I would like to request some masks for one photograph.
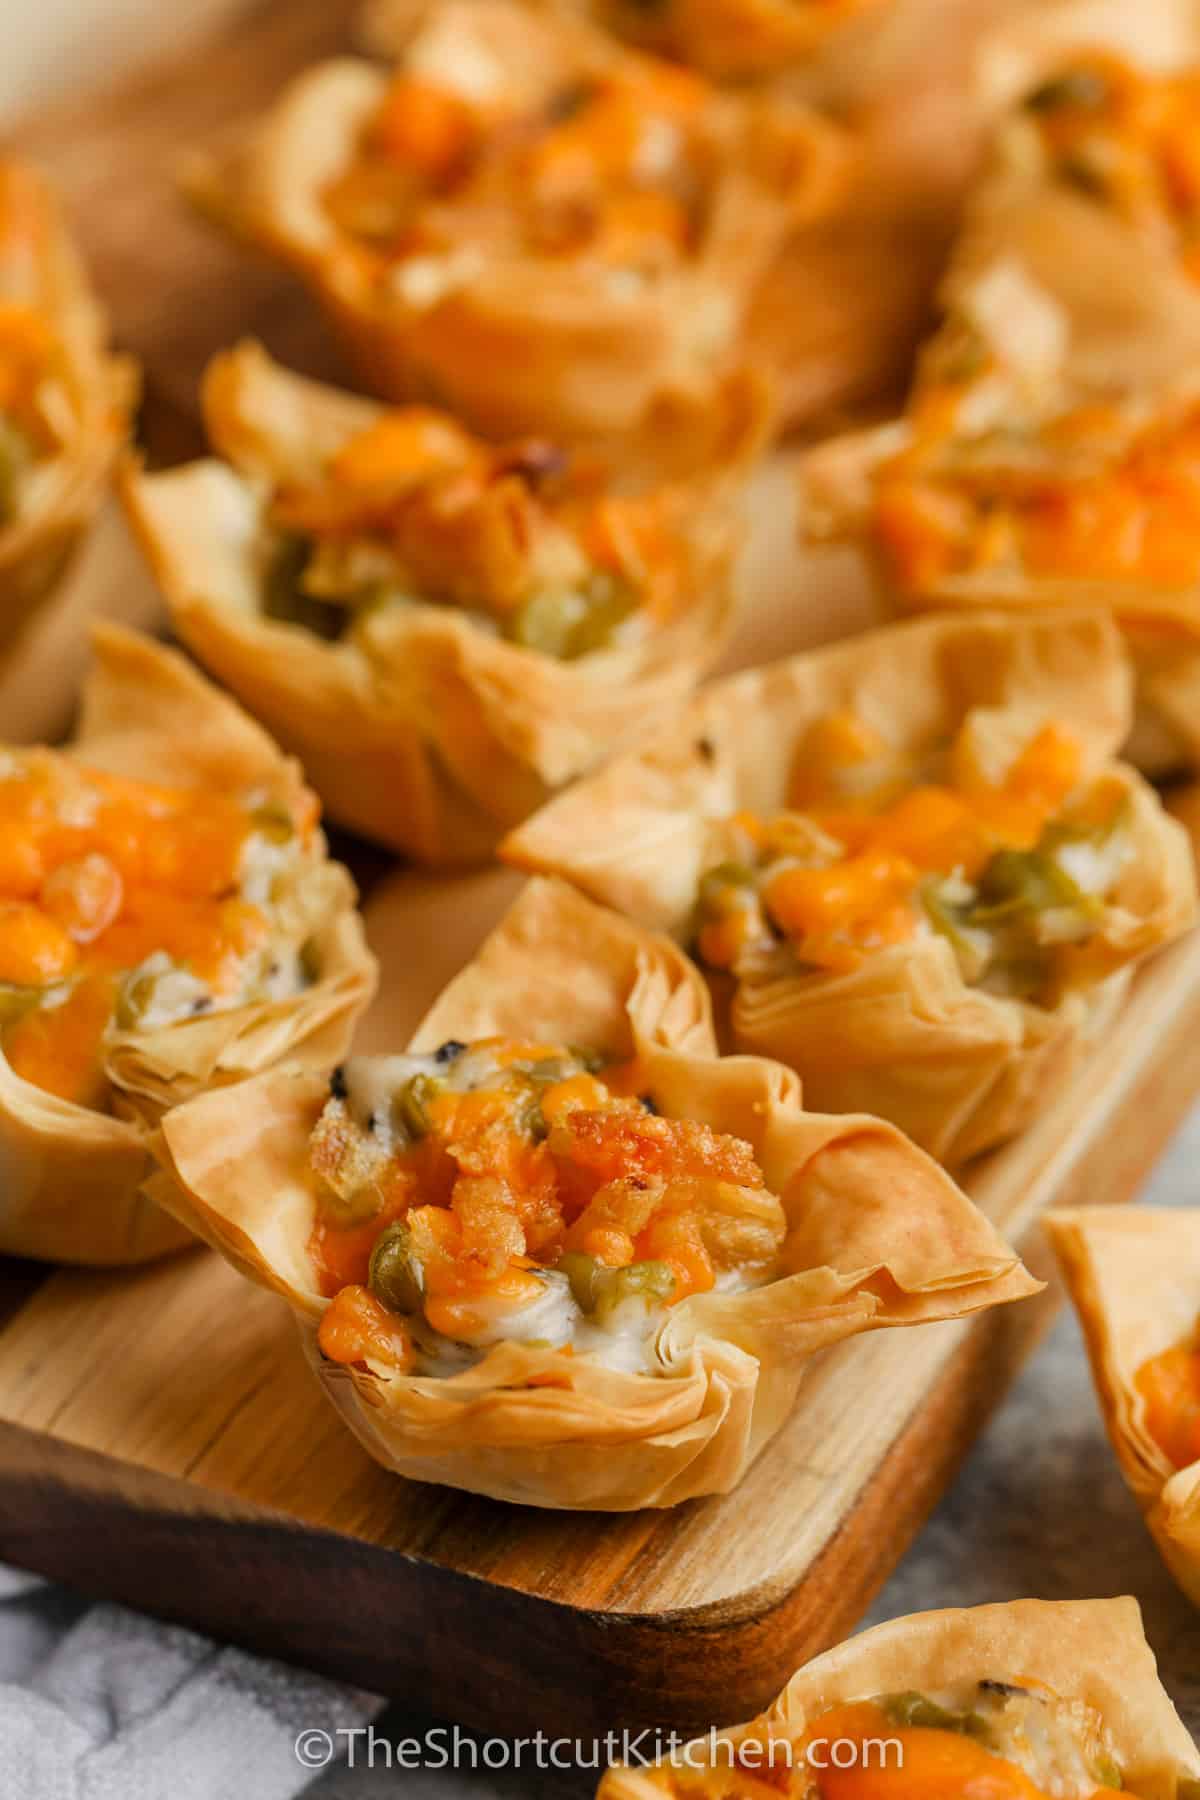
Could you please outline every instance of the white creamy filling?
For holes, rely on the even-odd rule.
[[[1053,859],[1059,867],[1084,893],[1094,897],[1104,897],[1112,888],[1129,852],[1129,843],[1126,833],[1112,832],[1101,840],[1085,839],[1063,843],[1053,852]]]
[[[493,1054],[485,1050],[464,1048],[460,1054],[440,1057],[437,1053],[351,1056],[342,1066],[347,1108],[356,1124],[371,1135],[381,1152],[389,1156],[407,1147],[408,1139],[403,1127],[396,1121],[393,1102],[401,1090],[416,1076],[428,1076],[449,1092],[462,1093],[493,1085],[502,1071]]]
[[[634,159],[634,172],[642,182],[652,183],[670,178],[678,163],[684,147],[683,135],[675,123],[661,116],[649,115],[644,120]]]
[[[1089,1800],[1099,1785],[1110,1784],[1119,1773],[1100,1720],[1084,1703],[1022,1690],[1017,1685],[984,1681],[978,1684],[927,1696],[937,1706],[976,1721],[971,1734],[995,1754],[1020,1767],[1035,1785],[1056,1800]]]
[[[570,1346],[576,1353],[608,1367],[630,1373],[652,1373],[658,1368],[654,1345],[670,1308],[634,1293],[608,1309],[600,1321],[580,1308],[566,1275],[550,1267],[538,1272],[541,1290],[523,1305],[473,1295],[470,1307],[482,1317],[479,1327],[468,1336],[452,1340],[433,1330],[420,1315],[411,1319],[416,1352],[415,1373],[445,1378],[473,1365],[489,1348],[507,1342],[557,1349]],[[397,1118],[397,1097],[414,1076],[430,1077],[445,1091],[464,1093],[491,1087],[507,1072],[488,1047],[448,1045],[439,1053],[351,1057],[340,1070],[347,1112],[366,1136],[370,1168],[379,1168],[410,1143],[402,1121]],[[762,1269],[731,1268],[717,1272],[713,1291],[724,1293],[743,1291],[769,1278]]]
[[[649,286],[649,277],[641,270],[616,268],[603,273],[601,278],[606,292],[611,299],[621,302],[632,302],[638,300]]]
[[[638,1374],[662,1372],[654,1346],[671,1309],[662,1304],[650,1305],[633,1295],[611,1310],[601,1324],[588,1317],[574,1301],[567,1278],[551,1268],[542,1274],[543,1293],[523,1306],[492,1307],[487,1323],[468,1340],[451,1340],[415,1321],[416,1374],[445,1377],[473,1365],[488,1348],[507,1342],[559,1349],[570,1345],[575,1354],[620,1372]],[[760,1272],[731,1269],[718,1272],[713,1291],[721,1293],[743,1292],[762,1284],[766,1277]]]
[[[133,1030],[151,1032],[210,1012],[227,1011],[252,1001],[273,1002],[295,996],[308,985],[299,946],[275,940],[244,961],[238,986],[221,995],[185,967],[174,963],[166,951],[156,951],[126,975],[121,987],[125,1003],[133,1009]],[[238,897],[269,912],[281,881],[295,866],[301,853],[294,834],[281,843],[258,831],[247,839],[240,864]],[[123,1002],[118,1001],[118,1020]]]
[[[227,1011],[250,1002],[273,1002],[295,996],[307,985],[298,951],[292,946],[275,946],[262,958],[251,959],[244,968],[242,981],[236,989],[220,994],[185,968],[173,963],[165,951],[154,952],[126,976],[122,990],[136,1002],[136,1021],[133,1028],[140,1032],[154,1031],[209,1012]]]
[[[668,1310],[660,1304],[650,1308],[634,1296],[612,1311],[602,1326],[588,1319],[575,1302],[566,1277],[550,1269],[541,1276],[542,1294],[522,1306],[494,1307],[486,1324],[468,1340],[454,1341],[416,1323],[417,1373],[438,1376],[456,1373],[477,1361],[487,1349],[506,1342],[556,1349],[569,1346],[579,1355],[625,1373],[650,1373],[656,1366],[654,1343]]]
[[[469,246],[440,255],[414,256],[399,262],[389,273],[387,279],[396,297],[407,306],[420,311],[430,310],[453,293],[475,281],[483,271],[483,259],[478,251]]]
[[[485,43],[462,37],[428,32],[416,38],[407,57],[408,74],[422,81],[477,104],[499,103],[507,98],[511,85],[511,77],[503,59],[492,52]]]

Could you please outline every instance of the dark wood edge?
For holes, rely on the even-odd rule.
[[[846,1632],[928,1515],[1011,1376],[1014,1355],[1030,1349],[1057,1302],[1044,1297],[1034,1305],[979,1319],[929,1396],[867,1481],[850,1525],[835,1534],[798,1584],[782,1595],[747,1594],[730,1602],[655,1615],[587,1610],[546,1599],[209,1493],[201,1513],[189,1484],[11,1425],[0,1426],[0,1557],[80,1589],[482,1729],[515,1736],[537,1730],[586,1737],[614,1730],[659,1727],[691,1731],[753,1715],[775,1695],[797,1665]],[[862,1543],[875,1545],[864,1585]],[[469,1663],[455,1649],[467,1640],[475,1647]]]

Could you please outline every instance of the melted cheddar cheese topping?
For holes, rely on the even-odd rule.
[[[570,659],[626,642],[673,617],[686,598],[688,554],[674,497],[668,490],[627,496],[607,492],[598,476],[542,441],[527,441],[498,448],[475,438],[444,413],[416,405],[392,410],[340,448],[315,483],[279,485],[270,501],[265,519],[278,544],[263,599],[268,614],[336,638],[385,605],[435,604],[458,608],[479,628],[556,658]]]
[[[1135,1388],[1143,1404],[1146,1430],[1177,1470],[1200,1460],[1200,1331],[1199,1327],[1184,1341],[1149,1359],[1137,1370]]]
[[[811,971],[838,975],[857,969],[870,955],[934,930],[949,940],[966,980],[1001,991],[1029,996],[1045,991],[1066,947],[1080,948],[1094,932],[1125,851],[1120,830],[1121,794],[1103,780],[1081,791],[1082,754],[1077,740],[1052,723],[1034,732],[998,780],[982,771],[969,724],[931,771],[894,756],[883,739],[853,714],[834,714],[816,723],[801,747],[793,788],[797,810],[767,818],[741,812],[718,828],[722,855],[701,880],[694,943],[703,962],[747,978]]]
[[[1033,456],[1023,468],[1015,458],[989,467],[987,459],[955,465],[949,444],[918,432],[912,444],[882,470],[877,484],[874,529],[889,570],[903,591],[919,596],[952,579],[987,574],[1081,582],[1136,583],[1172,589],[1189,588],[1200,582],[1200,408],[1145,426],[1130,436],[1110,411],[1090,406],[1062,416],[1042,431],[1041,445],[1071,448],[1083,466],[1055,474],[1042,456]],[[926,392],[921,402],[927,407],[939,397]]]
[[[319,1193],[309,1249],[318,1284],[332,1301],[320,1324],[320,1348],[330,1359],[395,1372],[449,1373],[504,1337],[597,1355],[618,1366],[646,1368],[663,1309],[716,1286],[747,1285],[767,1278],[784,1233],[784,1216],[747,1144],[692,1121],[662,1118],[638,1087],[636,1064],[598,1069],[594,1060],[562,1046],[494,1039],[445,1045],[433,1055],[354,1060],[338,1073],[311,1145]]]
[[[533,116],[469,98],[453,86],[403,72],[395,78],[362,135],[354,161],[327,187],[324,204],[360,259],[412,306],[431,305],[495,254],[577,257],[632,274],[648,274],[689,254],[701,223],[706,172],[700,129],[709,91],[699,78],[673,66],[639,62],[622,71],[582,78],[554,95]]]
[[[38,466],[54,456],[73,429],[75,402],[70,390],[60,338],[41,301],[44,282],[41,266],[46,253],[47,218],[34,193],[25,183],[11,178],[0,163],[0,529],[22,516],[30,504]]]
[[[1200,278],[1200,75],[1151,76],[1137,71],[1113,56],[1096,53],[1080,59],[1035,90],[1026,103],[1026,117],[1033,123],[1050,176],[1117,212],[1178,257],[1187,274]]]
[[[1030,286],[1014,288],[1001,297],[998,275],[981,284],[972,306],[1008,316],[1008,325],[951,315],[923,358],[907,413],[908,442],[877,471],[872,528],[886,567],[901,591],[918,598],[952,582],[1039,580],[1191,589],[1200,581],[1200,408],[1187,399],[1153,413],[1104,395],[1066,392],[1053,354],[1039,358],[1029,347],[1063,330],[1047,300]],[[1149,78],[1099,54],[1078,62],[1031,95],[1022,116],[1051,177],[1114,209],[1178,259],[1190,277],[1200,275],[1200,76]]]
[[[986,1679],[939,1699],[914,1690],[837,1703],[816,1714],[798,1738],[783,1734],[767,1719],[737,1735],[708,1764],[663,1762],[645,1775],[648,1788],[687,1800],[899,1800],[1114,1800],[1118,1793],[1136,1800],[1127,1788],[1105,1724],[1094,1709],[1082,1701],[1063,1699],[1043,1684],[1024,1676],[1011,1680]],[[1185,1779],[1178,1788],[1181,1796],[1194,1785]]]
[[[834,1708],[815,1721],[801,1747],[818,1766],[806,1765],[793,1791],[806,1800],[1104,1800],[1122,1790],[1120,1770],[1107,1749],[1105,1732],[1097,1716],[1080,1703],[1064,1703],[1041,1686],[981,1681],[966,1707],[944,1706],[912,1692]],[[830,1747],[836,1745],[844,1767],[831,1766]]]
[[[302,972],[274,941],[269,888],[282,859],[294,855],[316,820],[308,800],[301,818],[276,803],[196,789],[179,789],[118,777],[44,750],[0,753],[0,1049],[17,1075],[51,1094],[92,1107],[107,1102],[102,1050],[109,1031],[147,1029],[304,985]]]

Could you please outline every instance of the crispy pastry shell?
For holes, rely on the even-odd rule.
[[[861,49],[893,0],[853,0],[845,19],[830,21],[828,7],[789,4],[789,0],[676,0],[669,8],[638,5],[636,0],[544,0],[543,11],[583,18],[648,52],[678,59],[717,81],[743,81],[801,71],[806,85],[822,99],[829,97],[823,73],[831,65],[838,68],[851,42]],[[360,21],[360,32],[370,50],[390,58],[403,54],[430,8],[429,0],[368,0]]]
[[[166,1116],[154,1146],[164,1174],[152,1185],[155,1196],[252,1279],[281,1293],[294,1307],[313,1368],[348,1423],[376,1459],[400,1473],[528,1505],[615,1510],[664,1505],[733,1487],[791,1406],[809,1355],[861,1330],[954,1317],[1034,1292],[1037,1284],[950,1179],[891,1128],[873,1119],[825,1119],[803,1111],[795,1077],[758,1058],[717,1059],[704,985],[679,949],[553,882],[535,881],[422,1022],[411,1048],[427,1051],[446,1039],[513,1033],[580,1042],[617,1058],[639,1054],[648,1088],[665,1115],[694,1118],[748,1139],[788,1216],[784,1277],[752,1293],[698,1295],[672,1308],[657,1340],[662,1375],[629,1374],[553,1350],[502,1343],[469,1370],[449,1378],[391,1377],[325,1362],[315,1344],[323,1309],[306,1248],[316,1205],[305,1144],[329,1090],[317,1077],[265,1076],[229,1096],[215,1092]]]
[[[762,284],[753,309],[753,330],[777,376],[781,416],[792,425],[892,394],[906,381],[918,340],[928,328],[932,304],[972,182],[977,179],[991,132],[1003,109],[1054,69],[1066,49],[1075,44],[1102,46],[1155,66],[1179,66],[1195,59],[1200,38],[1193,0],[1152,0],[1133,8],[1124,0],[892,0],[887,6],[868,5],[784,77],[791,90],[830,110],[851,129],[851,171],[845,198],[834,214],[796,232]],[[688,0],[696,12],[710,4],[737,9],[743,0]]]
[[[849,975],[737,984],[728,1022],[736,1048],[777,1057],[800,1072],[808,1101],[828,1111],[871,1111],[893,1121],[940,1160],[954,1164],[1022,1128],[1046,1103],[1114,1002],[1111,990],[1095,983],[1181,931],[1195,914],[1195,882],[1187,836],[1136,774],[1107,762],[1129,727],[1129,678],[1116,629],[1098,614],[1016,624],[995,614],[966,619],[934,618],[888,628],[716,684],[699,695],[671,727],[558,798],[507,838],[501,853],[517,866],[566,876],[592,896],[681,939],[690,929],[699,878],[711,855],[713,823],[743,808],[768,814],[785,806],[794,761],[808,725],[832,710],[855,710],[899,749],[925,750],[952,737],[968,712],[984,708],[979,733],[1002,767],[1017,737],[1049,716],[1069,726],[1081,740],[1089,773],[1109,768],[1129,793],[1129,826],[1138,850],[1121,876],[1110,926],[1096,944],[1086,991],[1069,991],[1053,1009],[989,995],[964,984],[950,946],[940,938],[921,939],[874,955]]]
[[[322,190],[353,156],[360,134],[385,92],[389,76],[376,64],[347,58],[315,66],[289,88],[248,138],[191,160],[184,182],[202,210],[295,269],[328,315],[363,385],[389,399],[433,396],[487,435],[502,438],[536,432],[566,443],[604,441],[653,454],[668,420],[700,433],[723,377],[753,351],[740,327],[751,293],[787,235],[802,221],[827,208],[836,193],[844,164],[838,131],[789,98],[710,96],[706,115],[713,156],[719,165],[703,243],[688,263],[631,291],[626,283],[607,288],[596,269],[571,260],[522,254],[494,262],[426,304],[415,304],[398,285],[384,294],[345,244],[323,205]],[[425,17],[406,57],[420,71],[484,68],[492,88],[534,108],[565,84],[630,62],[635,56],[578,21],[495,1],[454,0]]]
[[[0,652],[4,651],[50,592],[96,512],[117,451],[125,437],[138,386],[133,362],[108,354],[106,324],[68,231],[58,199],[39,174],[19,163],[0,161],[0,289],[8,299],[34,305],[50,324],[61,348],[63,384],[70,404],[61,447],[39,472],[37,499],[24,516],[0,528]]]
[[[292,375],[247,344],[214,362],[205,387],[209,427],[215,445],[233,466],[210,459],[162,474],[127,471],[122,484],[127,511],[165,592],[177,633],[199,659],[301,760],[330,817],[428,863],[468,863],[486,858],[502,832],[529,814],[552,792],[684,699],[724,643],[734,608],[730,566],[737,531],[715,485],[743,463],[759,440],[761,421],[757,385],[734,378],[723,391],[724,408],[693,451],[707,467],[707,480],[679,489],[677,503],[691,551],[689,594],[679,616],[634,645],[563,662],[488,635],[451,606],[411,607],[375,616],[350,638],[332,645],[304,627],[268,619],[260,609],[264,556],[258,479],[312,477],[338,446],[379,416],[379,405]]]
[[[243,1006],[145,1033],[121,1032],[110,1038],[105,1067],[113,1089],[114,1113],[102,1114],[55,1097],[18,1078],[0,1054],[0,1251],[76,1263],[112,1265],[144,1261],[189,1241],[187,1233],[139,1192],[148,1168],[145,1133],[167,1107],[209,1086],[234,1083],[284,1059],[304,1067],[328,1068],[346,1049],[352,1025],[374,987],[374,961],[365,947],[351,880],[341,866],[323,861],[279,901],[280,917],[308,931],[323,974],[296,998]],[[260,786],[282,799],[296,796],[302,785],[301,773],[235,705],[217,692],[178,655],[117,626],[95,628],[96,662],[84,688],[80,723],[69,752],[87,765],[121,775],[183,785]]]
[[[1200,1314],[1200,1216],[1195,1209],[1181,1210],[1122,1207],[1060,1210],[1048,1214],[1045,1223],[1083,1328],[1103,1419],[1122,1471],[1173,1576],[1192,1601],[1200,1605],[1200,1460],[1177,1471],[1147,1430],[1145,1402],[1135,1388],[1135,1377],[1144,1362],[1190,1337]]]
[[[677,1751],[675,1775],[667,1760],[651,1768],[614,1767],[603,1777],[596,1800],[664,1800],[664,1796],[732,1800],[745,1791],[745,1775],[729,1765],[739,1743],[753,1743],[762,1768],[772,1739],[797,1745],[816,1718],[833,1707],[889,1693],[941,1693],[985,1679],[1043,1683],[1063,1699],[1081,1701],[1100,1716],[1107,1728],[1127,1786],[1144,1800],[1175,1800],[1181,1784],[1200,1775],[1200,1756],[1158,1677],[1154,1656],[1144,1637],[1140,1609],[1132,1597],[1099,1600],[1051,1602],[1027,1600],[918,1614],[891,1620],[851,1638],[802,1667],[760,1719],[716,1733],[716,1740],[699,1740]]]
[[[1018,117],[1002,132],[992,166],[974,198],[941,295],[946,308],[969,319],[985,343],[991,339],[998,315],[983,299],[995,281],[1020,272],[999,325],[1010,339],[1022,333],[1021,307],[1052,308],[1063,328],[1058,356],[1044,374],[1081,403],[1093,398],[1156,396],[1165,411],[1196,395],[1195,379],[1183,374],[1200,360],[1200,287],[1188,278],[1166,246],[1152,243],[1089,199],[1043,177],[1028,145],[1029,124]],[[895,604],[913,610],[967,610],[998,607],[1029,613],[1084,606],[1106,607],[1122,625],[1138,675],[1138,713],[1128,755],[1148,774],[1200,766],[1200,590],[985,570],[947,577],[918,594],[895,591],[871,543],[872,494],[877,469],[908,444],[908,427],[903,420],[834,440],[807,457],[802,477],[810,528],[819,535],[863,540],[880,585]]]

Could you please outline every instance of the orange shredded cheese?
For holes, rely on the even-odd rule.
[[[753,861],[722,883],[720,868],[708,879],[696,941],[700,957],[715,968],[733,968],[743,952],[761,942],[769,921],[797,946],[805,962],[833,973],[851,971],[873,952],[906,940],[918,930],[917,892],[928,875],[959,873],[974,880],[999,848],[1031,849],[1074,792],[1084,774],[1081,745],[1056,723],[1040,728],[1020,751],[1001,780],[992,782],[978,769],[964,735],[950,748],[946,780],[897,786],[888,769],[883,744],[873,732],[840,714],[807,734],[794,783],[811,810],[769,821],[740,812],[731,822],[750,844]],[[840,854],[788,857],[794,824],[806,822],[840,846]],[[844,770],[878,765],[878,779],[860,793],[838,791]],[[836,805],[820,804],[833,787]]]
[[[377,1280],[373,1255],[391,1227],[403,1226],[405,1254],[419,1273],[420,1307],[429,1328],[452,1340],[471,1340],[501,1312],[533,1302],[545,1293],[542,1274],[569,1252],[593,1259],[597,1268],[615,1272],[643,1264],[666,1265],[670,1305],[713,1286],[718,1270],[703,1218],[705,1184],[730,1184],[763,1193],[763,1175],[749,1145],[691,1121],[661,1118],[632,1096],[638,1086],[637,1065],[618,1065],[604,1077],[580,1071],[533,1085],[530,1069],[573,1059],[562,1047],[488,1040],[470,1047],[494,1072],[480,1085],[458,1092],[421,1076],[420,1102],[422,1135],[403,1134],[397,1146],[372,1163],[368,1184],[357,1195],[368,1215],[346,1217],[331,1198],[317,1205],[308,1249],[315,1277],[327,1297],[362,1293]],[[356,1128],[335,1111],[314,1135],[313,1167],[333,1180]],[[358,1299],[339,1309],[337,1361],[370,1360],[352,1345]]]
[[[30,1003],[2,1033],[0,1044],[15,1073],[62,1098],[97,1104],[100,1043],[111,1018],[119,978],[159,951],[186,967],[218,996],[236,991],[245,960],[266,943],[271,924],[260,908],[237,897],[239,861],[254,820],[238,800],[217,792],[169,788],[120,778],[66,762],[51,752],[31,752],[0,786],[0,983],[26,992]],[[70,990],[42,1006],[40,995],[65,983]]]
[[[1187,1342],[1172,1347],[1142,1364],[1135,1377],[1135,1388],[1144,1406],[1146,1429],[1175,1468],[1183,1468],[1200,1459],[1200,1345],[1194,1332]]]

